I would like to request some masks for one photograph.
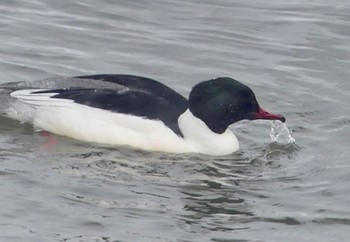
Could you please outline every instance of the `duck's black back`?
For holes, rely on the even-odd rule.
[[[161,83],[152,79],[138,76],[128,75],[104,74],[102,75],[80,76],[73,78],[85,79],[116,83],[125,88],[116,90],[107,88],[96,89],[98,88],[86,88],[82,87],[47,91],[44,92],[53,92],[60,93],[51,97],[56,98],[60,98],[73,100],[77,103],[114,112],[129,114],[155,120],[160,120],[177,134],[182,135],[177,123],[178,117],[188,109],[188,100],[178,93]]]

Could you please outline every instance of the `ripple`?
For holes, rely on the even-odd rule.
[[[313,223],[322,224],[328,224],[328,225],[332,224],[349,225],[350,225],[350,219],[336,218],[321,218],[323,219],[312,220]]]

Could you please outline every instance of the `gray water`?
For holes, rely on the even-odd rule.
[[[0,241],[220,241],[225,242],[262,241],[349,241],[350,221],[350,131],[350,2],[341,0],[287,1],[172,0],[102,1],[86,0],[2,0],[0,4],[0,82],[27,81],[58,75],[84,75],[102,73],[123,73],[147,76],[163,82],[186,96],[196,82],[220,76],[231,76],[250,86],[265,109],[285,115],[297,143],[291,144],[272,142],[269,136],[271,123],[267,121],[242,121],[231,127],[238,137],[241,148],[239,152],[223,157],[213,157],[195,154],[182,154],[150,153],[126,147],[112,147],[78,141],[58,136],[58,143],[52,148],[45,147],[45,139],[30,127],[5,118],[0,118]]]

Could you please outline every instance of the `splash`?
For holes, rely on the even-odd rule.
[[[271,129],[270,136],[273,142],[286,143],[295,143],[295,139],[292,136],[292,131],[286,124],[281,122],[282,121],[274,120],[273,119]]]

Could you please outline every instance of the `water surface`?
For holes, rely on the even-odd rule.
[[[241,1],[218,0],[164,1],[95,1],[11,0],[0,3],[0,82],[35,80],[56,75],[84,75],[102,73],[124,73],[147,76],[161,81],[187,96],[192,86],[197,82],[219,76],[230,76],[242,81],[254,90],[260,103],[265,109],[284,114],[297,142],[293,144],[271,142],[269,135],[271,123],[266,121],[243,121],[231,127],[238,137],[241,148],[239,152],[223,157],[213,157],[195,154],[178,154],[151,153],[124,147],[110,147],[59,137],[57,145],[50,149],[44,148],[45,138],[34,132],[33,128],[5,118],[0,118],[0,241],[236,241],[292,241],[347,241],[350,222],[350,177],[349,173],[350,89],[350,4],[345,1]]]

